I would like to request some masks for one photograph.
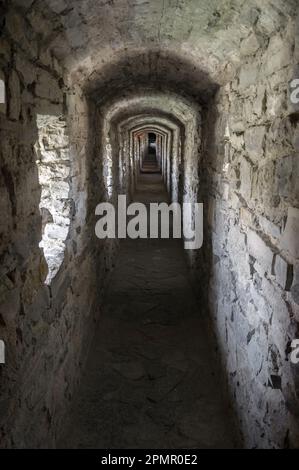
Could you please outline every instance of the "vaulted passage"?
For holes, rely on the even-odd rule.
[[[103,310],[86,365],[81,384],[59,443],[60,447],[76,448],[234,448],[238,442],[238,434],[234,429],[231,408],[221,389],[215,354],[215,344],[208,339],[204,318],[200,313],[200,305],[191,286],[187,267],[180,241],[167,239],[145,240],[124,240],[121,245],[116,264],[105,295]],[[168,201],[167,192],[159,175],[145,174],[138,179],[134,201],[146,203]]]
[[[106,0],[0,0],[0,347],[0,448],[239,448],[299,448],[299,244],[299,37],[297,0],[182,0],[176,1]]]

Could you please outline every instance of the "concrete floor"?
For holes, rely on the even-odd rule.
[[[217,369],[212,351],[215,346],[209,341],[197,301],[188,278],[188,271],[181,242],[177,240],[127,240],[122,242],[115,270],[112,274],[106,296],[105,306],[90,352],[81,386],[75,398],[58,447],[76,448],[237,448],[236,434],[232,422],[231,411],[221,391]],[[168,200],[160,175],[142,175],[134,200],[142,202]]]

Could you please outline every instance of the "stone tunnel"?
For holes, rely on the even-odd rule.
[[[272,449],[299,448],[299,354],[294,347],[299,345],[299,51],[298,0],[91,0],[0,0],[0,334],[0,448],[263,448]],[[200,249],[185,249],[182,239],[145,236],[135,228],[136,236],[96,237],[97,204],[109,203],[116,208],[120,195],[126,196],[126,203],[203,204],[203,241]],[[194,221],[190,214],[181,224],[192,225]]]

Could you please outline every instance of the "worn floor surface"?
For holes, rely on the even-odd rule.
[[[188,280],[188,272],[181,243],[177,240],[123,240],[115,269],[111,277],[104,310],[90,352],[81,387],[70,411],[59,447],[78,448],[227,448],[237,447],[229,408],[221,393],[217,370],[211,351],[213,346],[209,341],[199,312],[200,308]],[[159,175],[143,175],[134,199],[139,202],[168,200]]]

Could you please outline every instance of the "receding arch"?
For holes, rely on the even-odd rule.
[[[134,123],[134,127],[130,127],[130,134],[147,128],[152,129],[158,132],[163,132],[164,139],[162,145],[162,157],[161,159],[162,173],[169,192],[171,196],[171,200],[175,202],[179,200],[179,168],[181,164],[181,145],[184,134],[184,126],[180,125],[169,120],[170,118],[156,117],[153,124],[151,124],[153,118],[146,116],[142,117],[140,116],[128,119],[122,123],[122,126],[132,126]]]

